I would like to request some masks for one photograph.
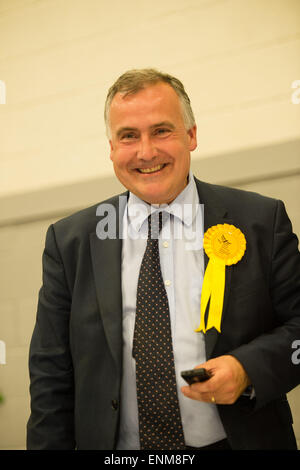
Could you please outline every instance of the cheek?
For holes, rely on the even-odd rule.
[[[161,149],[171,156],[175,160],[181,163],[188,157],[189,153],[188,147],[187,146],[185,142],[180,141],[176,140],[178,141],[172,141],[168,142],[165,146],[161,147]]]
[[[125,167],[129,159],[127,152],[125,152],[121,150],[114,150],[111,154],[111,160],[112,160],[115,167],[121,169]]]
[[[124,182],[136,177],[135,172],[130,168],[132,168],[131,157],[125,152],[118,152],[114,154],[113,159],[113,165],[115,174]]]
[[[175,164],[179,172],[187,169],[190,165],[190,154],[191,153],[187,152],[185,147],[182,147],[181,149],[177,151],[176,157],[174,158]],[[180,177],[180,174],[178,174],[178,177]]]

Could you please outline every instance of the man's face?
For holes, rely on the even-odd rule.
[[[110,157],[113,163],[116,175],[123,185],[130,191],[146,202],[153,204],[171,203],[186,186],[190,163],[190,152],[196,148],[196,125],[188,131],[185,128],[179,99],[172,87],[165,83],[159,82],[140,91],[135,94],[124,97],[122,93],[117,93],[113,98],[110,109],[110,120],[111,138],[110,142],[111,152]]]

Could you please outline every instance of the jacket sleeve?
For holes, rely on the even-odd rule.
[[[39,295],[36,322],[30,346],[29,360],[31,406],[31,414],[27,426],[27,449],[75,449],[74,426],[74,386],[72,360],[69,345],[69,321],[71,302],[71,295],[66,280],[64,270],[55,238],[54,228],[52,224],[47,231],[45,249],[43,255],[43,282]]]
[[[300,366],[292,360],[294,350],[293,345],[295,341],[300,339],[300,255],[298,249],[298,241],[296,235],[292,231],[292,227],[282,202],[278,200],[274,218],[272,249],[272,258],[270,262],[269,289],[273,307],[275,327],[270,331],[266,332],[247,344],[241,346],[230,353],[242,363],[250,378],[255,390],[256,402],[256,410],[271,401],[284,395],[300,383]]]

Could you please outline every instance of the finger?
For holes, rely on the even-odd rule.
[[[215,395],[214,396],[212,392],[202,392],[197,389],[198,388],[194,388],[191,386],[185,386],[181,388],[182,393],[188,398],[208,403],[214,403],[217,401]]]
[[[188,386],[184,386],[183,389],[184,389],[184,393],[192,394],[193,397],[204,397],[205,401],[207,398],[207,396],[210,396],[216,392],[217,388],[215,385],[213,378],[210,379],[203,382],[196,382]]]

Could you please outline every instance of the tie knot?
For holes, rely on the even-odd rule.
[[[159,234],[161,230],[163,222],[162,219],[162,212],[160,211],[161,212],[156,211],[148,216],[148,239],[157,239],[159,238]]]

